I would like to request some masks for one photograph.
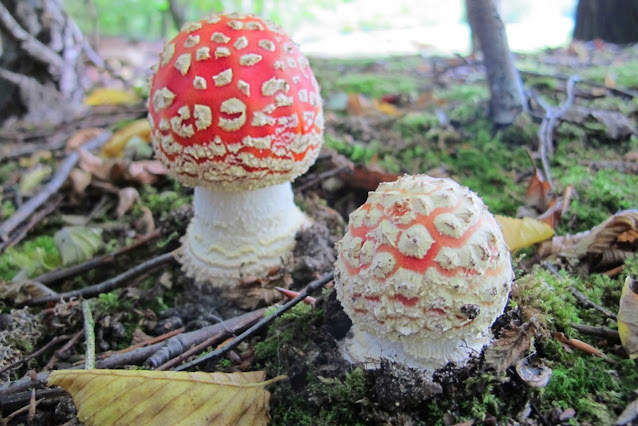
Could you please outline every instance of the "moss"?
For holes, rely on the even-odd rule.
[[[410,93],[415,92],[418,86],[418,82],[413,76],[403,76],[400,78],[388,78],[387,74],[378,75],[367,73],[363,74],[357,73],[349,73],[341,75],[337,78],[334,84],[335,89],[352,93],[359,93],[374,98],[378,98],[385,94],[406,93]]]
[[[185,205],[192,204],[192,195],[185,194],[185,190],[179,182],[173,180],[172,185],[172,189],[159,191],[152,185],[145,185],[141,192],[142,198],[141,202],[134,212],[137,215],[141,215],[140,206],[145,206],[150,209],[154,217],[163,218],[169,212]]]
[[[15,212],[16,208],[12,201],[8,200],[4,201],[0,204],[0,220],[4,220],[10,216]]]
[[[582,166],[576,166],[564,171],[557,170],[557,176],[562,186],[572,185],[576,193],[567,212],[567,217],[563,217],[562,223],[567,223],[572,225],[559,227],[558,234],[588,230],[602,222],[619,210],[635,208],[638,206],[638,192],[634,189],[638,187],[638,175],[623,174],[619,171],[610,169],[603,169],[593,173],[589,168]]]
[[[32,240],[27,241],[16,248],[8,248],[4,254],[0,256],[0,279],[11,280],[19,271],[24,271],[28,277],[32,277],[56,268],[62,265],[62,260],[59,251],[55,245],[53,237],[49,236],[41,236]]]

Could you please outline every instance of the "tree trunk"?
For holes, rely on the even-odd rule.
[[[0,123],[18,120],[28,123],[38,123],[47,122],[53,124],[66,121],[76,115],[80,110],[84,91],[82,85],[83,68],[80,53],[83,41],[82,35],[73,21],[66,15],[60,0],[0,0],[0,44],[2,52],[0,59]]]
[[[509,49],[505,28],[500,16],[492,0],[466,0],[468,16],[472,31],[477,37],[483,54],[487,75],[490,93],[490,114],[494,123],[498,125],[510,125],[523,109],[524,96],[522,83],[519,75],[514,65],[511,53]]]
[[[587,41],[595,39],[601,39],[610,43],[623,44],[634,43],[638,42],[638,1],[634,0],[579,0],[576,15],[576,22],[573,37],[574,39]]]
[[[169,0],[169,10],[174,22],[177,29],[180,30],[183,26],[186,20],[185,16],[186,14],[184,8],[179,4],[177,0]]]

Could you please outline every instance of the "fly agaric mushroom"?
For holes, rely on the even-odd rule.
[[[157,156],[171,175],[184,184],[194,187],[194,218],[187,230],[180,259],[187,274],[199,282],[218,287],[237,282],[242,275],[259,276],[281,263],[292,251],[296,231],[309,221],[294,204],[290,181],[303,173],[314,163],[323,142],[323,113],[319,87],[307,60],[284,32],[273,24],[251,15],[229,14],[212,16],[198,22],[186,24],[178,35],[165,46],[151,84],[149,112],[153,145]]]
[[[406,176],[393,182],[381,184],[375,192],[371,192],[366,202],[351,214],[347,232],[337,245],[338,253],[335,277],[337,296],[353,323],[352,336],[347,338],[343,348],[347,359],[356,363],[363,363],[373,368],[379,365],[382,358],[398,362],[411,367],[434,371],[450,362],[463,365],[473,353],[478,353],[491,339],[490,327],[504,309],[513,277],[509,252],[499,227],[480,198],[473,192],[450,179],[437,179],[424,175]]]

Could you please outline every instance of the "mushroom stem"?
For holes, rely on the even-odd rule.
[[[290,255],[295,243],[295,234],[302,227],[309,224],[309,220],[294,204],[291,183],[287,182],[254,190],[235,192],[220,191],[202,187],[195,187],[194,200],[194,217],[183,240],[183,251],[180,259],[186,274],[200,282],[217,287],[232,285],[239,282],[242,277],[255,276],[264,276],[271,268],[282,265]]]

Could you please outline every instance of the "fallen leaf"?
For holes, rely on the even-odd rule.
[[[79,164],[79,168],[102,180],[107,180],[111,173],[112,164],[97,156],[84,149],[80,149],[79,152],[80,157]]]
[[[395,181],[401,176],[400,174],[388,173],[381,170],[377,167],[358,164],[354,166],[353,174],[346,179],[346,183],[349,187],[359,189],[370,191],[374,191],[380,183],[385,182]]]
[[[73,168],[69,174],[69,178],[74,192],[78,194],[82,194],[91,182],[92,178],[91,174],[85,171],[78,168]]]
[[[401,113],[396,106],[391,103],[387,102],[381,101],[374,99],[373,102],[374,107],[381,113],[387,115],[395,117],[400,115]]]
[[[56,246],[60,252],[62,258],[62,262],[65,266],[78,263],[93,257],[102,246],[102,230],[99,228],[93,228],[81,226],[66,226],[54,234],[54,241]]]
[[[129,140],[135,136],[139,137],[141,139],[148,141],[150,140],[150,133],[151,131],[150,124],[147,119],[140,119],[132,122],[116,131],[102,148],[102,154],[108,157],[117,157],[122,156]]]
[[[531,346],[531,341],[541,333],[534,317],[532,320],[523,324],[519,327],[503,331],[502,335],[487,348],[484,353],[486,365],[495,369],[498,373],[502,373],[522,359]]]
[[[532,207],[539,212],[544,212],[556,201],[556,196],[552,191],[550,183],[545,180],[539,169],[536,168],[533,176],[528,185],[525,197],[525,206]]]
[[[638,398],[631,402],[619,416],[614,424],[616,426],[622,426],[632,424],[638,417]],[[636,393],[636,391],[633,392]]]
[[[618,320],[618,330],[621,341],[627,353],[631,359],[638,358],[638,281],[627,276],[622,291],[617,318]]]
[[[554,235],[554,230],[547,224],[538,220],[527,217],[520,219],[497,215],[494,217],[501,228],[506,244],[512,253],[518,250],[546,240]]]
[[[53,171],[51,167],[46,165],[38,164],[33,168],[25,173],[22,174],[20,178],[19,189],[21,194],[26,196],[30,196],[34,194],[36,189],[45,179],[51,175]]]
[[[216,424],[223,425],[266,425],[269,420],[269,403],[270,393],[263,388],[267,385],[285,378],[280,376],[264,382],[265,372],[223,373],[120,370],[58,370],[49,374],[48,385],[57,385],[70,392],[78,410],[78,417],[80,421],[89,425],[121,424],[166,425]]]
[[[374,110],[374,106],[371,100],[365,96],[361,94],[357,93],[349,93],[347,99],[346,110],[348,114],[358,116]]]
[[[631,119],[624,114],[616,111],[600,110],[592,110],[590,115],[606,127],[606,134],[612,139],[623,139],[638,133]]]
[[[140,199],[140,195],[136,188],[131,187],[127,187],[122,189],[118,191],[119,202],[116,211],[116,217],[121,218],[125,214],[132,209],[135,203]]]
[[[602,223],[591,229],[574,235],[556,236],[542,245],[539,251],[542,257],[557,256],[583,261],[588,257],[591,263],[590,268],[600,268],[623,262],[628,256],[634,252],[636,248],[627,248],[619,247],[618,243],[628,244],[627,241],[619,241],[620,237],[631,231],[638,231],[638,210],[624,210],[610,217]]]
[[[104,88],[97,88],[87,95],[83,103],[88,106],[108,105],[131,104],[141,102],[140,96],[132,92],[120,89]]]
[[[79,148],[83,145],[90,140],[95,138],[106,131],[101,128],[85,128],[77,131],[70,137],[66,144],[65,151],[68,152]]]
[[[48,296],[55,296],[57,293],[39,282],[26,279],[15,279],[8,282],[0,281],[0,299],[11,300],[16,305],[20,305],[27,302],[33,298]]]

